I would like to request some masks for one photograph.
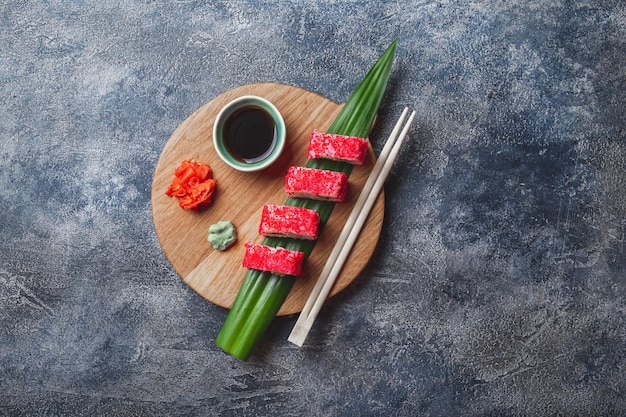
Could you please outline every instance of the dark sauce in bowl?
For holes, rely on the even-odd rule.
[[[270,154],[276,143],[277,137],[277,128],[270,114],[260,107],[252,106],[247,106],[236,111],[227,118],[224,124],[224,144],[229,153],[239,160],[246,163],[254,163],[263,160]]]

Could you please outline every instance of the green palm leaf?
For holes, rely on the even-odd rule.
[[[216,339],[216,344],[227,352],[240,359],[246,360],[278,312],[293,285],[295,277],[274,275],[270,273],[249,269],[228,315]],[[395,54],[397,43],[396,38],[381,56],[359,84],[347,101],[327,132],[360,137],[367,137],[376,115],[386,88]],[[320,234],[334,209],[334,203],[296,198],[288,198],[285,204],[305,207],[317,210],[320,216]],[[280,246],[285,248],[304,252],[306,259],[311,254],[316,242],[282,238],[265,238],[263,243],[270,246]],[[350,175],[352,166],[341,162],[317,159],[310,159],[307,163],[308,167],[340,171]]]

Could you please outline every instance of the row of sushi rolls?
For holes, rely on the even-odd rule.
[[[348,188],[348,178],[345,173],[321,169],[296,166],[290,166],[285,179],[285,191],[291,197],[303,198],[341,203],[345,200]],[[259,234],[268,237],[280,237],[310,240],[317,240],[319,231],[320,221],[318,212],[311,209],[286,205],[268,204],[263,206],[259,228]],[[367,154],[368,140],[363,138],[325,133],[315,130],[310,134],[307,155],[308,159],[327,159],[344,162],[354,165],[363,165]],[[301,252],[246,241],[243,267],[265,271],[280,275],[301,276],[305,254]]]

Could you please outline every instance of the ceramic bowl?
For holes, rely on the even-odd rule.
[[[226,164],[235,169],[241,171],[258,171],[266,168],[276,161],[282,152],[285,144],[286,132],[285,124],[282,115],[274,105],[268,100],[257,96],[247,95],[234,99],[223,107],[218,114],[215,120],[213,128],[213,144],[219,156]],[[264,152],[261,157],[248,160],[243,159],[234,154],[232,150],[225,144],[225,130],[230,118],[246,108],[260,108],[270,117],[275,127],[275,135],[271,147]]]

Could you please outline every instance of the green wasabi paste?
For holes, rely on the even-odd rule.
[[[232,222],[228,221],[221,221],[215,224],[214,224],[209,227],[208,242],[212,245],[214,249],[222,251],[228,248],[231,244],[235,242],[236,238],[236,232],[235,227]]]

